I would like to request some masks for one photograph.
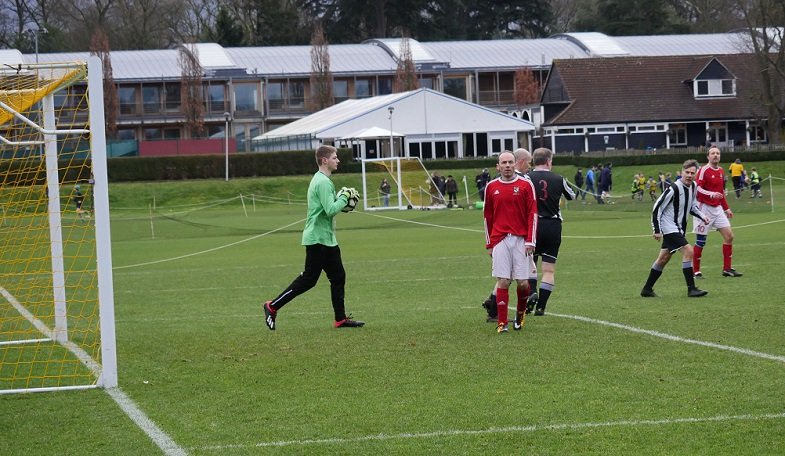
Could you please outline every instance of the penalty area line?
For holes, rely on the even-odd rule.
[[[498,427],[483,429],[450,430],[412,433],[386,434],[382,433],[374,435],[360,436],[352,438],[329,438],[260,442],[253,444],[236,444],[205,446],[192,449],[199,451],[214,451],[218,452],[233,449],[276,447],[300,446],[338,445],[362,442],[413,439],[427,439],[447,437],[498,434],[521,433],[530,433],[544,431],[577,430],[618,427],[633,427],[689,424],[713,422],[746,421],[754,421],[780,419],[785,418],[785,413],[768,414],[722,415],[709,417],[670,418],[646,420],[629,420],[589,423],[572,423]]]
[[[728,351],[753,357],[785,363],[785,356],[781,356],[737,347],[692,339],[682,337],[660,332],[617,323],[580,316],[554,313],[550,313],[547,315],[564,318],[621,329],[627,331],[656,337],[676,342],[695,345],[722,350]]]

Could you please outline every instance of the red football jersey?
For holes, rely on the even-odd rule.
[[[725,196],[725,182],[724,171],[722,167],[713,168],[708,164],[700,168],[696,177],[697,191],[697,198],[698,202],[713,206],[717,206],[721,205],[724,210],[729,209]],[[712,192],[720,193],[721,198],[710,198]]]
[[[486,240],[486,248],[491,248],[497,244],[509,234],[523,237],[527,245],[535,245],[537,224],[537,204],[533,186],[530,179],[516,175],[512,181],[505,182],[498,178],[491,181],[485,188],[484,211],[484,217]]]

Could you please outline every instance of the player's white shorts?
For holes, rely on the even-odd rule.
[[[693,217],[693,233],[706,235],[713,229],[719,230],[719,229],[732,226],[721,205],[714,206],[700,202],[696,204],[701,212],[708,217],[709,223],[705,224],[700,218]]]
[[[498,278],[502,278],[518,280],[528,280],[532,268],[532,256],[526,254],[525,238],[509,235],[492,248],[492,276]]]

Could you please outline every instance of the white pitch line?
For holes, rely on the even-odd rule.
[[[781,356],[747,349],[681,337],[665,333],[607,321],[574,315],[559,314],[550,312],[547,315],[558,317],[571,319],[589,323],[602,325],[637,333],[665,339],[677,342],[696,345],[728,351],[749,356],[785,363],[785,356]]]
[[[172,261],[196,256],[220,250],[247,242],[276,232],[297,224],[302,222],[306,219],[300,219],[300,220],[264,233],[263,233],[231,243],[222,245],[209,249],[201,251],[169,258],[162,259],[143,263],[121,266],[117,266],[113,267],[113,270],[117,270],[145,266]]]
[[[150,419],[146,415],[127,395],[118,388],[106,388],[105,390],[131,420],[136,423],[167,456],[187,456],[185,450],[180,447]],[[8,291],[4,287],[0,287],[0,294],[25,318],[37,329],[51,340],[55,339],[56,333],[30,312]],[[98,363],[85,351],[79,346],[70,340],[66,340],[59,343],[74,354],[86,367],[92,371],[96,378],[101,378],[102,366]]]
[[[136,404],[131,398],[118,388],[107,388],[106,391],[109,395],[118,405],[123,411],[167,456],[186,456],[188,453],[181,447],[167,434],[156,425]]]
[[[219,445],[199,447],[194,449],[200,451],[221,451],[233,449],[297,446],[322,445],[337,445],[361,442],[412,439],[423,438],[421,439],[474,435],[528,433],[544,431],[577,430],[598,428],[630,426],[630,427],[704,423],[708,422],[751,421],[778,419],[785,419],[785,413],[773,413],[775,414],[745,415],[722,415],[710,417],[669,418],[653,420],[628,420],[592,423],[572,423],[498,427],[483,429],[452,430],[414,433],[384,434],[369,435],[350,438],[331,438],[260,442],[253,444],[241,444]]]

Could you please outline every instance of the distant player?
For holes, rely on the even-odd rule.
[[[529,180],[517,175],[514,168],[515,158],[511,152],[506,151],[500,154],[498,160],[500,176],[489,182],[485,189],[484,206],[483,212],[486,238],[485,246],[492,259],[492,275],[496,278],[497,332],[504,333],[508,331],[508,317],[509,287],[513,279],[520,285],[528,280],[530,269],[529,257],[535,249],[537,226],[537,212],[533,186]],[[519,329],[523,326],[525,315],[525,306],[521,301],[516,313],[514,329]]]
[[[698,297],[705,296],[707,292],[696,287],[693,272],[693,250],[686,239],[687,218],[690,214],[707,223],[708,217],[700,212],[695,200],[696,186],[693,181],[699,166],[697,160],[687,160],[683,165],[681,177],[664,190],[653,206],[651,220],[654,239],[662,242],[659,254],[651,268],[646,282],[640,293],[642,297],[656,297],[653,286],[662,274],[664,268],[675,252],[682,250],[682,270],[687,286],[688,297]]]
[[[85,196],[80,192],[80,185],[74,185],[74,194],[72,198],[75,205],[77,214],[80,219],[85,219],[85,214],[83,208],[82,208]]]
[[[702,278],[701,263],[702,251],[706,244],[709,231],[713,229],[718,230],[723,239],[722,249],[723,261],[723,268],[722,275],[728,277],[741,277],[742,273],[735,270],[732,265],[733,241],[734,237],[729,219],[733,217],[733,213],[729,207],[725,195],[725,178],[723,169],[719,166],[721,155],[720,149],[712,146],[707,153],[708,164],[700,168],[696,177],[698,209],[709,218],[706,223],[699,218],[693,218],[693,232],[697,234],[694,249],[693,263],[695,278]]]

